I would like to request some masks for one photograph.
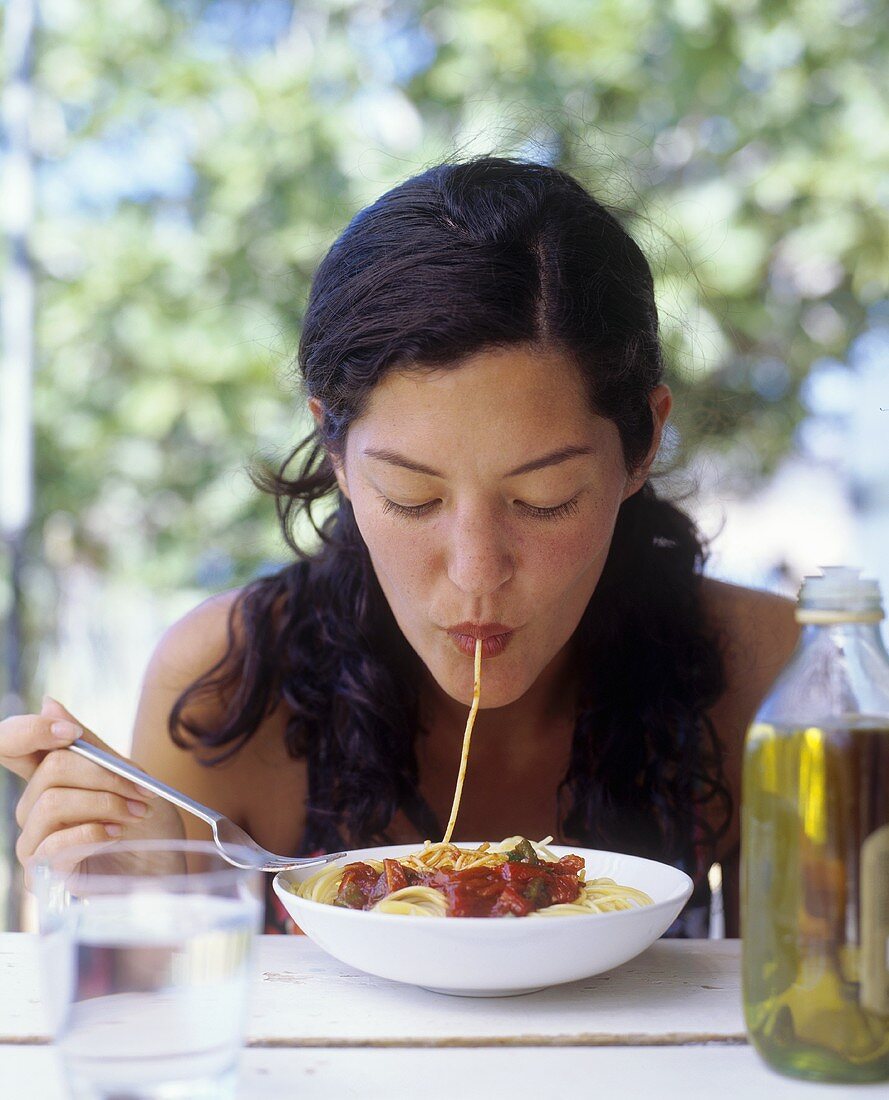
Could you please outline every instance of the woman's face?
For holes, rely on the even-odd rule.
[[[388,373],[375,389],[365,412],[350,427],[338,474],[341,489],[350,499],[377,576],[400,629],[444,692],[465,704],[472,700],[474,638],[483,636],[483,707],[500,707],[521,698],[568,643],[597,584],[607,556],[620,503],[643,483],[645,469],[632,476],[626,471],[617,427],[590,410],[579,370],[559,354],[515,347],[478,353],[456,369]],[[656,422],[665,419],[671,400],[665,386],[652,395]]]

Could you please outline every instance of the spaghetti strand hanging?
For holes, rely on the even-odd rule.
[[[422,849],[399,859],[371,859],[342,866],[326,866],[292,889],[300,897],[320,903],[392,914],[441,917],[558,916],[608,912],[651,904],[651,898],[641,891],[600,877],[586,883],[584,859],[571,853],[560,858],[547,847],[552,836],[535,843],[517,835],[496,844],[485,842],[472,851],[450,843],[460,806],[474,724],[479,707],[481,690],[482,638],[475,639],[473,699],[464,732],[460,763],[450,817],[442,842],[426,841]]]
[[[474,659],[474,671],[473,694],[471,706],[464,733],[460,764],[455,792],[450,816],[442,844],[449,845],[452,836],[460,804],[468,759],[472,733],[480,702],[481,680],[482,639],[477,637],[475,646]]]

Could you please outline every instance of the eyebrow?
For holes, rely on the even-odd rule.
[[[546,454],[521,465],[507,473],[505,477],[513,477],[560,464],[575,457],[594,454],[592,447],[577,445],[569,445]],[[412,460],[394,451],[386,449],[367,448],[363,452],[366,456],[425,475],[438,478],[444,478],[444,474],[430,467]]]

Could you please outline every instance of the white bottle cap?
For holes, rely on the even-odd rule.
[[[879,622],[883,617],[880,588],[877,580],[862,578],[860,569],[844,566],[826,566],[821,568],[822,576],[805,576],[800,592],[796,617],[801,622],[807,623],[851,621],[864,622]]]

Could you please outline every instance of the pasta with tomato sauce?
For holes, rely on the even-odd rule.
[[[302,898],[346,908],[401,915],[453,917],[556,916],[611,912],[652,904],[652,899],[644,892],[606,878],[584,879],[584,859],[570,853],[559,858],[545,846],[552,838],[536,843],[514,836],[494,846],[487,842],[472,850],[449,844],[428,842],[420,851],[398,859],[369,860],[324,868],[291,890]]]
[[[546,847],[553,837],[535,843],[517,835],[494,845],[487,841],[475,849],[462,849],[450,842],[459,808],[473,728],[480,701],[482,643],[478,638],[475,646],[473,699],[465,730],[455,794],[445,836],[439,844],[427,841],[421,850],[399,859],[367,860],[341,866],[329,865],[290,889],[301,898],[346,908],[402,915],[469,917],[552,916],[610,912],[652,904],[652,899],[643,892],[602,877],[586,881],[584,859],[572,853],[559,858]]]

